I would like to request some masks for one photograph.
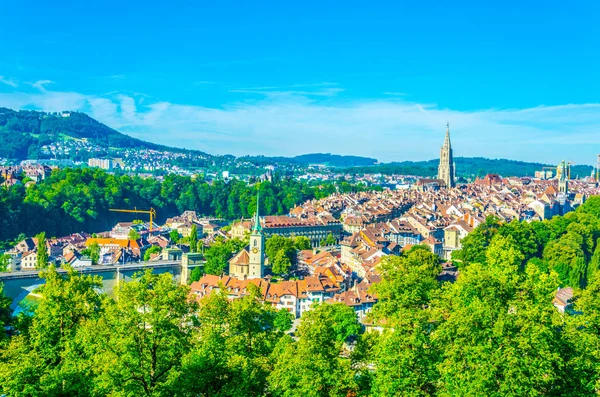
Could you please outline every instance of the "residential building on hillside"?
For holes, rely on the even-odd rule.
[[[90,158],[88,161],[88,166],[91,167],[95,167],[110,171],[113,170],[114,166],[112,159],[111,159]]]

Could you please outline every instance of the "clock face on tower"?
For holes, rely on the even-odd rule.
[[[253,248],[252,251],[255,255],[256,254],[258,253],[258,248]]]

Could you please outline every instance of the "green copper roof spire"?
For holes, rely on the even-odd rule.
[[[259,191],[257,191],[257,206],[255,214],[254,225],[253,232],[255,232],[257,233],[262,231],[262,227],[260,223],[259,209],[260,205],[259,196]]]

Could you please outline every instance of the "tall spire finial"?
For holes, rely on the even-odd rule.
[[[260,232],[262,229],[262,227],[260,223],[259,208],[260,208],[259,193],[261,191],[257,190],[257,206],[255,214],[254,226],[253,231],[256,232]]]

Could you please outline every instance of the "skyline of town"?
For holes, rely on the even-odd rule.
[[[106,157],[105,152],[107,148],[97,146],[94,142],[90,142],[86,139],[68,139],[61,138],[61,141],[45,145],[40,148],[40,152],[45,155],[49,155],[56,159],[68,157],[70,153],[99,152],[100,157]],[[370,159],[376,159],[378,164],[393,163],[407,161],[421,162],[428,161],[437,161],[441,158],[438,156],[409,160],[405,159],[393,159],[390,161],[383,161],[377,156],[368,157],[361,155],[354,155],[332,151],[320,151],[316,147],[314,151],[288,156],[277,154],[271,156],[260,153],[255,155],[251,155],[247,153],[235,156],[239,158],[247,157],[286,158],[292,159],[306,155],[323,154],[324,153],[336,156],[355,156],[359,158]],[[571,161],[571,158],[561,157],[554,158],[545,163],[542,161],[529,161],[520,159],[512,158],[508,156],[492,158],[489,159],[496,160],[523,161],[526,163],[539,163],[549,165],[553,165],[561,161],[568,161],[572,164],[590,166],[593,168],[600,168],[600,154],[593,154],[591,162],[589,158],[579,163]],[[40,115],[49,114],[56,115],[58,117],[68,118],[72,111],[58,111],[54,112],[39,113]],[[183,149],[195,149],[179,146],[176,142],[170,141],[164,145],[176,150]],[[456,156],[466,158],[488,158],[473,152],[471,156]],[[122,152],[127,156],[127,152],[137,152],[137,149],[123,149]],[[155,150],[155,155],[169,155],[168,150],[164,153]],[[432,148],[430,142],[422,141],[422,145]],[[149,157],[144,155],[144,159],[149,162],[155,162]],[[174,152],[171,155],[178,157],[187,157]],[[450,128],[450,122],[446,122],[446,133]],[[208,156],[222,154],[206,152]],[[4,109],[10,112],[15,110],[8,108]],[[158,143],[154,141],[146,141],[149,143]],[[114,151],[120,148],[111,148]],[[176,167],[173,171],[179,172]],[[231,155],[231,153],[226,153],[223,155]],[[114,129],[109,124],[109,128]],[[436,139],[435,136],[430,139]],[[200,154],[203,159],[204,155]]]
[[[600,51],[600,1],[407,2],[239,1],[124,1],[80,2],[6,1],[0,13],[0,382],[0,396],[210,396],[215,397],[600,396]]]

